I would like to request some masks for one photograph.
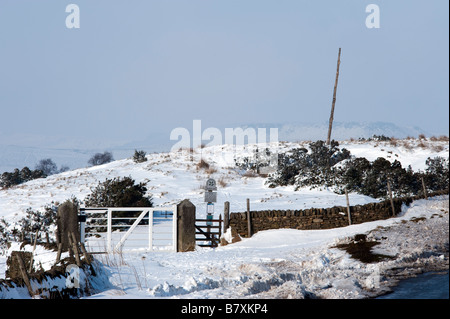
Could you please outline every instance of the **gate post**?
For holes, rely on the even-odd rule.
[[[57,216],[57,234],[59,241],[62,245],[62,251],[64,252],[71,249],[69,238],[69,235],[72,231],[76,236],[76,240],[80,242],[80,237],[78,225],[78,208],[76,204],[69,200],[68,200],[62,204],[58,207]]]
[[[194,251],[196,243],[195,238],[195,234],[196,230],[195,226],[196,216],[196,207],[189,200],[185,199],[181,203],[177,205],[177,252],[181,252]]]

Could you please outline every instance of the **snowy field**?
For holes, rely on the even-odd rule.
[[[249,238],[236,243],[214,249],[197,247],[196,251],[183,253],[137,251],[95,256],[109,279],[92,288],[97,292],[86,299],[145,299],[166,298],[189,299],[258,299],[293,298],[356,299],[373,297],[387,292],[397,279],[405,278],[427,271],[448,269],[449,207],[449,196],[445,195],[426,200],[415,201],[408,207],[404,206],[401,214],[397,218],[326,230],[298,230],[286,229],[262,231]],[[394,258],[372,263],[364,263],[351,257],[346,251],[336,248],[337,244],[350,242],[356,234],[366,234],[368,241],[376,240],[380,243],[373,249],[374,253],[391,256]],[[51,266],[56,253],[39,249],[35,263],[47,268]],[[24,288],[21,295],[16,291],[3,297],[30,298]],[[26,245],[23,249],[32,251],[31,245]],[[5,268],[0,267],[0,277],[4,274]],[[18,249],[18,245],[13,245],[9,251]],[[6,258],[0,257],[0,266]]]
[[[448,253],[444,253],[446,244],[448,249],[449,196],[441,196],[428,201],[424,200],[416,201],[402,212],[401,216],[387,220],[367,223],[329,230],[310,230],[306,231],[287,229],[262,231],[250,238],[237,243],[213,249],[209,248],[197,248],[195,252],[179,253],[131,253],[113,256],[113,266],[106,266],[111,275],[110,280],[112,286],[88,298],[192,298],[196,299],[243,298],[334,298],[342,299],[366,298],[383,292],[393,283],[390,277],[396,271],[395,275],[408,277],[427,269],[448,268]],[[346,241],[355,234],[368,234],[368,240],[374,239],[381,241],[374,251],[397,258],[370,264],[365,264],[353,258],[343,250],[331,247]]]
[[[326,298],[366,298],[382,292],[393,283],[392,277],[413,275],[416,271],[437,268],[448,267],[448,223],[449,199],[447,195],[413,202],[410,207],[404,207],[401,216],[387,220],[372,222],[335,229],[306,231],[286,229],[263,231],[237,243],[213,249],[197,247],[195,252],[181,253],[139,251],[127,253],[96,256],[109,275],[109,282],[95,288],[99,292],[88,298]],[[62,202],[75,196],[82,201],[98,183],[108,178],[130,176],[138,182],[147,182],[148,193],[152,194],[155,206],[168,207],[188,198],[197,206],[197,218],[205,218],[207,206],[203,202],[204,183],[210,176],[219,181],[215,217],[223,212],[223,203],[229,200],[232,212],[246,211],[246,198],[250,199],[251,209],[297,209],[320,207],[345,206],[345,196],[336,194],[328,189],[301,189],[296,191],[291,187],[267,188],[262,177],[245,177],[229,162],[230,146],[224,145],[195,149],[192,154],[168,153],[148,154],[147,162],[136,164],[130,158],[99,166],[71,171],[32,181],[0,192],[0,217],[12,223],[23,217],[27,208],[39,209],[53,202]],[[400,141],[395,147],[387,142],[340,142],[340,148],[345,147],[354,155],[373,160],[379,157],[400,161],[404,167],[411,165],[414,170],[424,170],[426,158],[438,156],[448,157],[448,142],[430,142],[427,148],[417,147],[418,140],[411,140],[407,146]],[[396,258],[370,264],[365,264],[353,258],[345,251],[333,246],[349,241],[355,234],[368,234],[368,239],[380,241],[374,251]],[[38,251],[35,262],[46,268],[55,257],[51,251]],[[351,205],[363,204],[378,200],[354,193],[349,195]],[[201,157],[210,164],[210,170],[196,168]],[[0,278],[4,277],[6,256],[0,256]],[[249,148],[236,150],[239,156],[251,155],[254,149]],[[283,143],[281,151],[308,144]],[[24,249],[33,250],[28,244]],[[10,250],[18,248],[14,245]]]

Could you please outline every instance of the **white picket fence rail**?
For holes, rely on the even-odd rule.
[[[89,251],[94,252],[119,252],[136,250],[157,251],[177,251],[177,205],[166,207],[138,207],[134,208],[126,207],[112,207],[92,208],[88,207],[80,209],[80,216],[82,216],[80,226],[81,240]]]

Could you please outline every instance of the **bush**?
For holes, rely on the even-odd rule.
[[[276,156],[271,153],[270,149],[266,148],[262,151],[259,150],[259,148],[256,148],[252,157],[245,157],[239,161],[235,159],[235,165],[245,171],[242,176],[252,176],[254,177],[259,175],[260,176],[264,175],[268,170],[272,169],[270,161],[272,156]]]
[[[424,179],[426,185],[429,190],[434,191],[448,189],[449,187],[449,160],[441,157],[436,157],[434,158],[428,158],[426,161],[427,168],[426,169]]]
[[[146,154],[146,152],[142,150],[141,151],[135,150],[135,152],[133,156],[133,161],[136,163],[141,163],[147,161]]]
[[[201,159],[201,161],[197,164],[197,168],[200,169],[209,169],[210,165],[205,160]]]
[[[21,232],[21,237],[22,241],[27,240],[31,241],[33,236],[37,231],[39,237],[42,237],[42,234],[45,234],[47,243],[50,243],[50,234],[52,226],[56,227],[56,214],[57,208],[52,205],[45,206],[43,211],[35,210],[29,207],[26,211],[26,216],[19,220],[18,226]]]
[[[2,255],[4,251],[8,248],[8,243],[10,243],[13,236],[9,230],[9,223],[3,218],[1,219],[0,220],[0,255]]]
[[[123,178],[106,179],[104,182],[99,183],[97,187],[92,190],[92,193],[87,196],[85,200],[85,205],[88,207],[153,207],[152,196],[146,196],[147,189],[144,183],[135,184],[135,181],[129,177],[125,177]],[[136,212],[119,212],[115,213],[116,217],[125,218],[136,217],[140,214]],[[130,220],[114,220],[112,225],[121,224],[130,224],[134,221]],[[92,224],[100,225],[105,224],[101,221],[97,222],[93,222]],[[87,230],[89,233],[90,229],[88,226]],[[97,229],[96,231],[105,231],[103,230]]]
[[[336,182],[342,187],[340,191],[342,194],[345,187],[349,192],[354,191],[358,193],[376,198],[388,198],[388,189],[387,184],[389,180],[392,190],[395,195],[410,195],[417,194],[421,187],[419,174],[412,171],[411,167],[403,168],[400,162],[396,160],[392,163],[384,158],[381,157],[370,163],[366,158],[357,158],[349,160],[341,167],[337,173],[338,177]]]
[[[91,166],[95,166],[105,164],[110,162],[114,160],[113,157],[112,153],[110,152],[105,151],[104,153],[97,153],[90,158],[88,162]]]
[[[89,207],[153,207],[152,196],[146,196],[147,189],[144,183],[135,184],[135,182],[131,177],[127,177],[119,178],[107,179],[103,182],[99,183],[85,199],[85,205]]]
[[[292,185],[297,185],[297,187],[303,187],[308,186],[312,187],[321,186],[326,186],[334,184],[334,166],[338,163],[350,157],[350,152],[345,149],[339,150],[339,143],[333,140],[330,144],[330,146],[326,145],[324,141],[319,141],[310,143],[311,152],[304,148],[297,148],[286,153],[278,154],[278,165],[277,172],[269,177],[268,181],[269,187]]]

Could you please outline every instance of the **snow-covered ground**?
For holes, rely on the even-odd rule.
[[[433,269],[448,269],[449,196],[440,196],[427,201],[423,200],[416,201],[409,207],[405,207],[401,216],[387,220],[372,222],[329,230],[311,230],[305,231],[288,229],[272,230],[259,232],[252,237],[233,244],[216,248],[197,248],[195,252],[179,253],[125,253],[108,257],[103,260],[111,274],[110,281],[113,286],[100,293],[94,295],[89,298],[276,298],[366,298],[385,291],[387,286],[393,285],[392,276],[411,276],[418,272]],[[377,240],[381,243],[373,251],[394,257],[396,259],[367,264],[352,258],[343,249],[333,248],[336,244],[347,242],[356,234],[368,234],[367,240]]]
[[[426,271],[448,269],[449,219],[449,195],[414,202],[408,207],[404,206],[401,214],[395,218],[327,230],[301,230],[285,229],[262,231],[249,238],[236,243],[216,248],[197,248],[194,252],[177,253],[140,251],[96,256],[109,280],[101,279],[95,288],[96,292],[89,299],[144,298],[220,299],[271,298],[317,298],[350,299],[371,297],[384,293],[400,278],[408,277]],[[374,253],[391,256],[394,258],[372,263],[365,263],[353,258],[344,250],[335,247],[339,244],[351,242],[356,234],[367,234],[367,241],[377,240],[379,244],[373,249]],[[56,253],[39,249],[35,263],[45,265],[54,260]],[[29,298],[25,288],[19,294],[16,289],[11,291],[11,298]],[[31,245],[26,245],[23,249],[32,251]],[[0,267],[0,275],[4,273],[5,267]],[[18,248],[14,244],[10,251]]]
[[[431,199],[416,201],[397,218],[328,230],[313,230],[305,231],[286,229],[264,231],[240,242],[214,249],[198,247],[195,252],[181,253],[159,252],[139,252],[96,256],[110,275],[110,285],[106,285],[90,298],[305,298],[309,297],[332,298],[364,298],[384,289],[396,269],[412,272],[419,268],[425,269],[429,266],[448,267],[448,195]],[[39,209],[53,202],[62,202],[74,196],[81,200],[100,182],[108,178],[130,176],[138,182],[147,182],[148,193],[152,194],[155,206],[173,205],[188,197],[197,207],[197,218],[206,216],[206,206],[203,202],[203,186],[209,176],[219,181],[218,200],[215,206],[215,216],[223,211],[223,202],[231,202],[231,212],[246,211],[246,198],[250,198],[251,209],[296,209],[345,205],[345,197],[326,189],[301,189],[295,192],[293,187],[267,188],[262,177],[244,177],[234,166],[230,158],[231,146],[223,145],[194,150],[193,154],[171,153],[148,154],[147,162],[136,164],[130,158],[99,166],[71,171],[26,183],[0,192],[0,216],[13,223],[23,217],[27,208]],[[394,146],[387,142],[341,142],[339,147],[345,147],[354,155],[373,160],[381,156],[391,160],[399,160],[404,167],[411,165],[414,170],[424,170],[426,158],[438,156],[448,157],[448,142],[427,142],[427,147],[419,147],[419,140],[408,140],[408,145],[401,141]],[[365,264],[352,258],[345,251],[333,247],[359,233],[367,233],[369,239],[377,239],[380,243],[375,250],[397,258],[372,264]],[[350,205],[369,203],[377,200],[360,194],[350,194]],[[237,157],[253,154],[253,148],[237,149]],[[282,143],[280,151],[309,144]],[[0,256],[0,278],[4,277],[6,256]],[[201,158],[210,164],[210,170],[196,168]],[[52,254],[44,251],[41,262],[44,266],[47,259],[54,260]],[[409,221],[420,216],[424,220]],[[24,247],[31,251],[31,246]]]

